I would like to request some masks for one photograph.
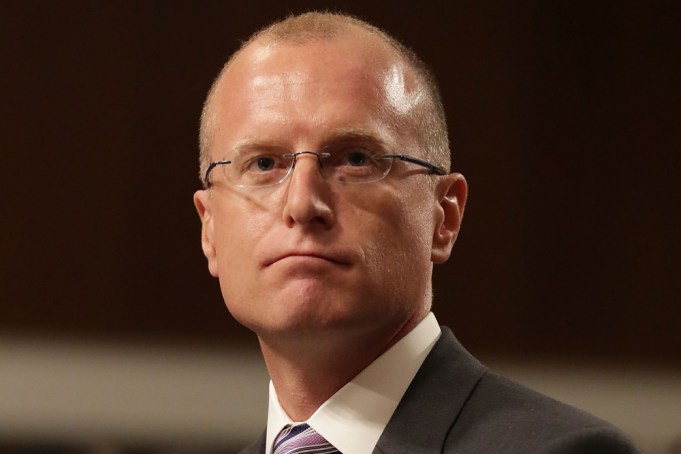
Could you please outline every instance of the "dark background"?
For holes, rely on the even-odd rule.
[[[675,1],[347,2],[210,1],[0,1],[0,125],[0,333],[41,337],[126,340],[220,345],[255,344],[253,336],[229,318],[216,283],[208,274],[199,243],[200,226],[190,198],[197,187],[197,125],[203,98],[222,63],[251,32],[286,13],[316,8],[342,9],[384,27],[420,54],[439,77],[448,113],[455,169],[467,175],[471,190],[463,230],[450,262],[436,269],[435,312],[473,352],[514,355],[603,358],[679,364],[681,345],[679,205],[680,15]]]

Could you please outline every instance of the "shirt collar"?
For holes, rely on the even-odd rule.
[[[308,419],[307,423],[325,438],[341,452],[357,454],[370,454],[388,423],[398,404],[418,370],[442,332],[433,313],[429,313],[414,329],[396,343],[332,396]],[[294,424],[280,405],[274,386],[270,380],[268,419],[266,439],[267,454],[271,454],[273,442],[280,430],[287,424]]]

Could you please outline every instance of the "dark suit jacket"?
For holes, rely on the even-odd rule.
[[[424,454],[441,453],[474,454],[615,454],[638,453],[625,436],[611,425],[575,408],[546,397],[489,371],[461,346],[448,328],[443,327],[443,333],[426,359],[403,397],[376,446],[372,454]],[[265,452],[265,434],[261,438],[241,452],[241,454],[261,454]]]

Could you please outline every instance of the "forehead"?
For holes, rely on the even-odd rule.
[[[328,39],[312,39],[302,42],[270,42],[266,40],[257,40],[244,48],[232,62],[223,77],[225,84],[220,84],[220,88],[228,88],[231,83],[256,83],[278,77],[282,82],[299,83],[311,83],[334,79],[341,80],[356,78],[361,78],[364,86],[373,85],[377,89],[381,84],[381,77],[386,70],[398,64],[397,55],[390,46],[364,30]]]
[[[327,126],[344,116],[343,120],[346,124],[349,116],[355,115],[360,123],[362,114],[380,114],[387,116],[407,114],[418,100],[412,89],[411,76],[395,51],[387,44],[368,34],[355,34],[327,40],[317,40],[304,43],[290,43],[276,44],[255,42],[244,48],[224,72],[214,92],[212,109],[218,134],[225,134],[250,124],[286,123],[291,127],[295,119],[307,121],[310,125]],[[343,124],[342,127],[363,126]]]

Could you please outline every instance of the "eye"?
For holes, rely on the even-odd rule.
[[[352,147],[331,154],[335,155],[332,159],[333,165],[342,167],[359,168],[375,165],[375,159],[372,153],[362,148]]]
[[[375,181],[385,176],[393,160],[389,159],[383,159],[383,155],[379,154],[380,149],[376,147],[367,149],[360,146],[350,146],[331,153],[331,165],[326,168],[326,172],[335,180],[342,183],[359,183]]]
[[[345,160],[348,165],[353,166],[361,166],[366,165],[369,158],[368,154],[361,150],[350,150],[345,153],[346,157]]]
[[[274,155],[265,155],[264,154],[250,157],[246,157],[240,167],[243,174],[244,172],[251,173],[269,173],[277,170],[281,168],[286,168],[287,164],[282,157]]]
[[[275,160],[271,157],[261,157],[257,159],[253,163],[257,170],[263,171],[267,171],[272,170],[275,166]]]
[[[234,183],[240,186],[266,186],[278,183],[285,178],[290,168],[290,160],[285,159],[283,156],[275,154],[265,154],[253,153],[249,156],[243,155],[239,157],[242,161],[233,169],[236,171],[232,176]]]

